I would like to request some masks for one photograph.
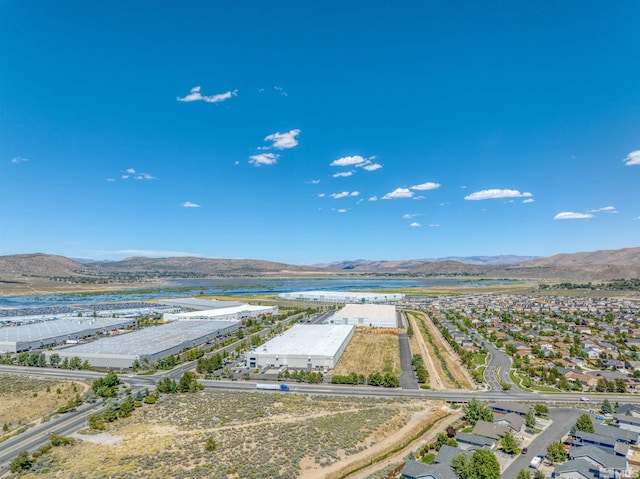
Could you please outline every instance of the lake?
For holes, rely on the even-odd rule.
[[[454,286],[481,287],[497,284],[513,283],[515,281],[499,280],[481,280],[442,278],[428,279],[424,278],[406,279],[373,278],[367,279],[276,279],[227,278],[223,279],[188,279],[171,281],[169,285],[156,287],[96,293],[53,294],[33,296],[14,296],[0,297],[0,308],[17,308],[80,304],[92,304],[102,302],[141,301],[165,298],[190,297],[200,295],[251,295],[276,294],[284,292],[321,290],[336,291],[363,291],[393,289],[406,289],[445,286]]]

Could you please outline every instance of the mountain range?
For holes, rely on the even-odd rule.
[[[46,254],[27,254],[0,256],[0,280],[4,282],[23,281],[28,278],[38,278],[55,280],[92,279],[122,277],[204,277],[227,276],[255,276],[282,277],[303,275],[308,276],[390,274],[397,275],[426,276],[469,275],[491,278],[509,278],[561,280],[599,280],[640,278],[640,247],[626,249],[564,254],[547,257],[515,256],[511,255],[493,256],[453,257],[434,259],[421,259],[392,261],[354,260],[304,266],[250,259],[217,259],[197,257],[178,257],[160,258],[134,257],[116,261],[101,261],[81,260]]]

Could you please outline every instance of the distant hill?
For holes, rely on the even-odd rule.
[[[133,257],[117,261],[109,261],[95,262],[87,265],[96,271],[107,274],[116,272],[141,273],[159,272],[168,273],[192,273],[202,275],[233,274],[243,275],[248,274],[273,273],[289,271],[290,272],[303,272],[312,271],[316,269],[308,266],[299,266],[261,260],[243,259],[214,259],[198,257],[177,257],[161,258]]]
[[[375,271],[414,271],[423,269],[430,270],[426,265],[432,263],[447,263],[450,267],[452,262],[460,263],[464,265],[507,265],[520,263],[539,258],[534,256],[498,255],[500,256],[482,256],[460,257],[433,258],[409,260],[367,260],[361,259],[349,261],[343,261],[312,265],[319,268],[346,270]],[[441,267],[435,266],[436,271]],[[442,266],[445,270],[447,266]],[[455,267],[456,270],[460,268]]]
[[[31,254],[0,256],[0,282],[25,281],[29,278],[55,279],[59,281],[82,282],[105,282],[115,277],[119,281],[131,281],[137,278],[178,277],[251,276],[285,277],[295,275],[391,274],[424,275],[471,275],[490,278],[520,278],[524,279],[586,281],[640,278],[640,247],[627,249],[554,255],[550,257],[532,259],[522,256],[479,256],[463,258],[454,257],[440,260],[426,259],[389,261],[358,260],[337,262],[310,266],[304,266],[250,259],[216,259],[196,257],[181,257],[159,258],[135,257],[117,261],[77,261],[60,256],[41,254]]]
[[[0,256],[0,278],[2,279],[34,276],[37,277],[60,277],[82,275],[86,267],[78,262],[65,257],[39,253],[34,254],[24,254],[5,256]]]

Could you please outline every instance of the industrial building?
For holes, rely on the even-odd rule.
[[[179,353],[185,349],[199,346],[219,337],[232,333],[241,327],[241,321],[179,321],[106,338],[93,342],[55,351],[45,351],[45,355],[49,357],[56,352],[62,359],[77,357],[95,367],[101,368],[124,369],[131,368],[135,360],[141,362],[146,359],[151,363]]]
[[[165,313],[162,318],[166,321],[182,321],[207,320],[222,321],[239,320],[256,317],[278,314],[278,306],[263,306],[244,304],[240,304],[236,306],[207,310],[176,313]]]
[[[274,367],[286,366],[293,369],[316,370],[329,370],[334,368],[354,334],[354,327],[349,325],[315,325],[297,324],[279,336],[269,341],[250,352],[245,354],[248,366],[253,368],[269,366]]]
[[[355,304],[347,304],[326,321],[330,324],[341,324],[359,326],[367,326],[377,328],[394,328],[398,327],[397,315],[395,306],[391,305]]]
[[[73,317],[44,321],[18,326],[12,326],[0,328],[0,352],[16,353],[60,345],[71,341],[75,342],[102,332],[119,330],[135,324],[135,319],[129,318],[93,318]]]
[[[244,303],[232,301],[228,301],[212,300],[196,298],[178,298],[176,299],[165,299],[157,301],[159,304],[164,305],[181,308],[187,310],[192,310],[197,311],[218,309],[239,306],[243,305]]]
[[[318,302],[333,303],[383,303],[399,301],[406,297],[402,294],[389,294],[381,293],[359,292],[323,291],[303,291],[301,292],[287,292],[278,294],[278,298],[289,300]]]

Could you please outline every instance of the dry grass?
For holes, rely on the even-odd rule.
[[[401,369],[399,347],[399,340],[397,335],[377,334],[355,334],[346,349],[332,373],[338,375],[347,375],[353,372],[367,376],[375,372],[386,373],[390,373],[398,377],[401,373]]]
[[[23,426],[53,413],[60,407],[65,404],[77,394],[82,395],[89,386],[80,382],[64,381],[9,374],[0,374],[0,425],[8,424],[8,431],[0,431],[0,438],[13,432]]]
[[[159,477],[184,478],[285,478],[306,477],[301,465],[315,465],[314,470],[320,471],[340,461],[359,458],[380,442],[409,425],[414,417],[431,409],[431,402],[423,400],[326,397],[271,393],[241,393],[206,391],[196,394],[165,396],[155,405],[136,410],[132,416],[108,425],[108,432],[122,440],[111,444],[81,442],[68,448],[57,448],[52,455],[53,462],[28,474],[23,478],[155,478]],[[218,445],[215,451],[207,452],[204,447],[207,437],[213,437]]]

